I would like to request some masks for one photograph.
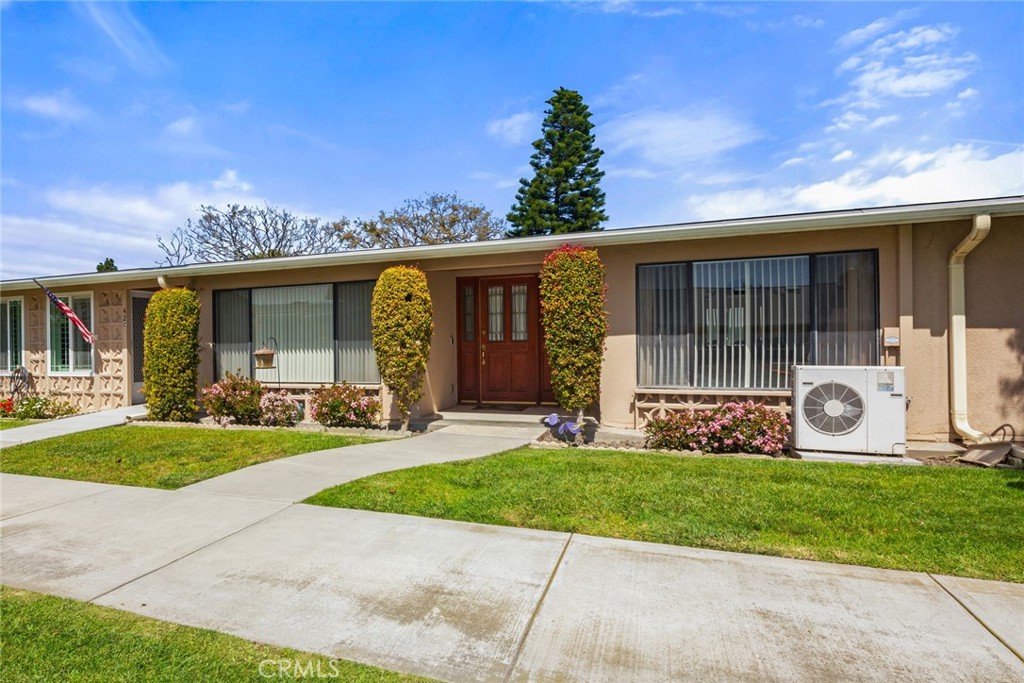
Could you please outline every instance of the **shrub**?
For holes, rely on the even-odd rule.
[[[168,421],[193,421],[198,410],[197,395],[197,377],[199,358],[199,297],[194,291],[179,288],[158,291],[151,298],[147,308],[144,325],[144,391],[150,416],[154,419]]]
[[[604,267],[595,250],[577,246],[565,245],[546,255],[540,274],[540,290],[541,312],[545,346],[551,368],[553,392],[556,400],[564,409],[578,411],[580,419],[584,409],[598,401],[600,392],[600,377],[607,327],[607,314],[605,310],[606,285]]]
[[[258,403],[261,411],[260,424],[266,426],[276,426],[291,427],[296,425],[301,418],[301,411],[298,403],[294,400],[284,391],[270,391],[265,393]]]
[[[395,404],[402,416],[403,428],[407,428],[411,407],[422,397],[422,386],[429,357],[433,327],[431,298],[425,274],[416,267],[396,266],[384,270],[374,288],[371,307],[372,333],[373,346],[382,381],[393,395]]]
[[[70,403],[43,396],[27,396],[13,402],[9,416],[19,419],[52,419],[76,414],[80,411]]]
[[[749,401],[744,403],[729,403],[706,410],[688,410],[662,418],[652,419],[645,428],[646,447],[669,450],[697,450],[708,453],[762,453],[777,455],[783,451],[787,443],[789,421],[783,413]]]
[[[365,394],[359,387],[344,383],[322,387],[312,390],[309,406],[309,415],[311,419],[327,427],[373,427],[379,418],[381,406],[379,398]]]
[[[10,417],[14,411],[14,402],[13,398],[9,398],[0,400],[0,417]]]
[[[223,380],[206,386],[202,391],[202,404],[207,414],[223,425],[233,422],[244,425],[260,425],[263,412],[261,403],[264,393],[262,384],[257,380],[247,378],[228,372]]]

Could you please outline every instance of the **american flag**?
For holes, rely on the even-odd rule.
[[[36,282],[43,290],[51,301],[75,326],[80,332],[85,340],[90,344],[95,344],[95,337],[84,323],[74,312],[70,306],[62,301],[49,289],[37,282]]]

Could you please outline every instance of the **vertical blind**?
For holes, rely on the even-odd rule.
[[[378,383],[380,378],[372,342],[370,307],[374,285],[374,281],[363,281],[337,284],[337,336],[338,342],[337,365],[337,376],[339,380],[354,383]]]
[[[337,381],[357,383],[378,383],[379,377],[372,345],[370,306],[374,281],[360,281],[347,283],[215,291],[215,354],[218,377],[232,371],[267,382],[300,383],[331,383]],[[252,354],[256,347],[264,345],[276,350],[274,369],[255,370]]]
[[[644,387],[667,387],[781,389],[788,387],[789,368],[795,364],[869,364],[878,363],[877,278],[874,252],[847,253],[653,265],[638,267],[637,306],[638,385]]]

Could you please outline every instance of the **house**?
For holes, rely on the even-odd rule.
[[[1024,197],[1011,197],[635,228],[571,235],[466,243],[48,277],[39,279],[69,304],[99,337],[91,349],[29,279],[0,282],[0,372],[24,364],[36,391],[62,396],[84,409],[112,408],[142,401],[142,321],[148,297],[161,287],[195,288],[201,298],[201,383],[211,381],[229,371],[247,374],[300,395],[319,384],[345,380],[382,394],[371,345],[369,307],[374,280],[390,264],[416,264],[426,272],[435,308],[435,329],[424,394],[414,414],[427,415],[460,403],[535,404],[553,401],[541,340],[537,275],[544,255],[564,242],[595,247],[607,267],[609,330],[597,416],[607,425],[633,427],[666,410],[747,398],[784,408],[789,398],[789,369],[792,364],[906,366],[909,438],[946,440],[1004,429],[1024,440]],[[256,369],[252,351],[268,344],[277,351],[274,369]]]

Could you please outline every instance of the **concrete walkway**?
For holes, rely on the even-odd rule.
[[[275,470],[262,465],[173,492],[12,475],[0,476],[1,581],[7,585],[86,600],[170,621],[214,629],[246,638],[453,681],[1024,681],[1024,585],[867,568],[295,504],[311,489],[369,472],[502,450],[525,436],[460,425],[414,439],[341,449],[332,456],[288,458]]]
[[[127,418],[141,417],[147,415],[146,405],[136,405],[129,407],[105,410],[57,419],[0,431],[0,446],[7,447],[75,433],[124,424]]]

